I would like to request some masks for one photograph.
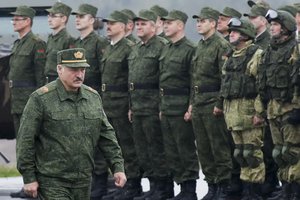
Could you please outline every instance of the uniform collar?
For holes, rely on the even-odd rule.
[[[88,96],[86,92],[83,87],[82,85],[76,95],[75,93],[66,91],[63,85],[63,84],[60,79],[58,79],[56,80],[57,86],[58,96],[60,100],[60,101],[71,100],[75,102],[75,101],[79,101],[81,99],[88,99]]]
[[[144,43],[143,41],[141,41],[139,43],[140,48],[142,46],[146,46],[146,47],[150,45],[154,42],[157,37],[158,36],[154,35],[146,42],[148,43]]]
[[[179,40],[174,43],[170,42],[170,45],[178,46],[183,43],[187,40],[185,36],[183,37]]]
[[[66,28],[61,29],[58,33],[57,32],[54,36],[52,33],[49,37],[55,38],[53,39],[59,38],[63,35],[65,35],[67,33]]]
[[[212,42],[212,40],[213,42],[215,38],[218,37],[218,34],[216,30],[211,36],[204,40],[205,39],[201,39],[200,42],[204,44],[208,44]]]
[[[90,32],[92,33],[89,33],[86,37],[82,38],[80,36],[80,40],[87,40],[87,39],[92,37],[97,34],[93,31]]]

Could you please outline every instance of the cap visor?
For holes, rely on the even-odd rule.
[[[248,17],[255,17],[259,16],[252,13],[246,13],[244,14],[243,15],[243,16]]]
[[[151,20],[141,17],[135,17],[133,20],[133,21],[142,20],[146,21],[150,21]]]
[[[192,18],[196,19],[197,18],[201,18],[197,15],[193,15]]]
[[[177,20],[173,18],[168,16],[164,16],[166,17],[162,17],[161,20]]]
[[[76,11],[75,11],[70,14],[72,15],[86,15],[87,13]]]
[[[61,64],[67,67],[74,68],[86,67],[90,67],[90,65],[86,63],[70,63],[66,64]]]
[[[116,22],[117,20],[110,18],[105,18],[101,20],[104,22],[110,22],[108,21]]]

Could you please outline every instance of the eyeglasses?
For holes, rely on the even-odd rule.
[[[278,18],[279,20],[279,16],[277,11],[270,9],[269,9],[265,17],[267,20],[269,22],[273,20]]]
[[[240,27],[242,24],[242,22],[237,18],[231,18],[228,24],[228,27]]]
[[[51,14],[46,15],[49,17],[47,18],[62,18],[64,16],[61,15]]]
[[[12,24],[13,22],[17,22],[22,21],[27,19],[29,18],[15,18],[11,19]]]

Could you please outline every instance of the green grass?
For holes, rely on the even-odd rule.
[[[20,176],[20,174],[16,168],[17,167],[9,166],[0,166],[0,177],[13,177]]]

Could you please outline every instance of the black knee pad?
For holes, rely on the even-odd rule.
[[[281,167],[282,167],[286,165],[286,163],[282,156],[282,150],[283,146],[281,145],[275,145],[275,146],[272,152],[272,156],[274,160],[280,168]]]
[[[244,147],[243,153],[244,159],[245,159],[247,163],[250,168],[256,168],[264,161],[260,158],[256,157],[255,158],[254,151],[261,148],[257,146],[255,146],[252,144],[245,144]]]
[[[238,163],[239,163],[241,167],[247,167],[247,163],[244,158],[243,155],[243,145],[241,144],[237,144],[239,145],[235,145],[234,153],[234,157]]]
[[[292,165],[296,164],[299,160],[299,155],[291,151],[291,147],[299,147],[299,145],[297,145],[289,143],[285,143],[283,147],[282,148],[282,156],[283,160],[287,162],[288,164]]]

